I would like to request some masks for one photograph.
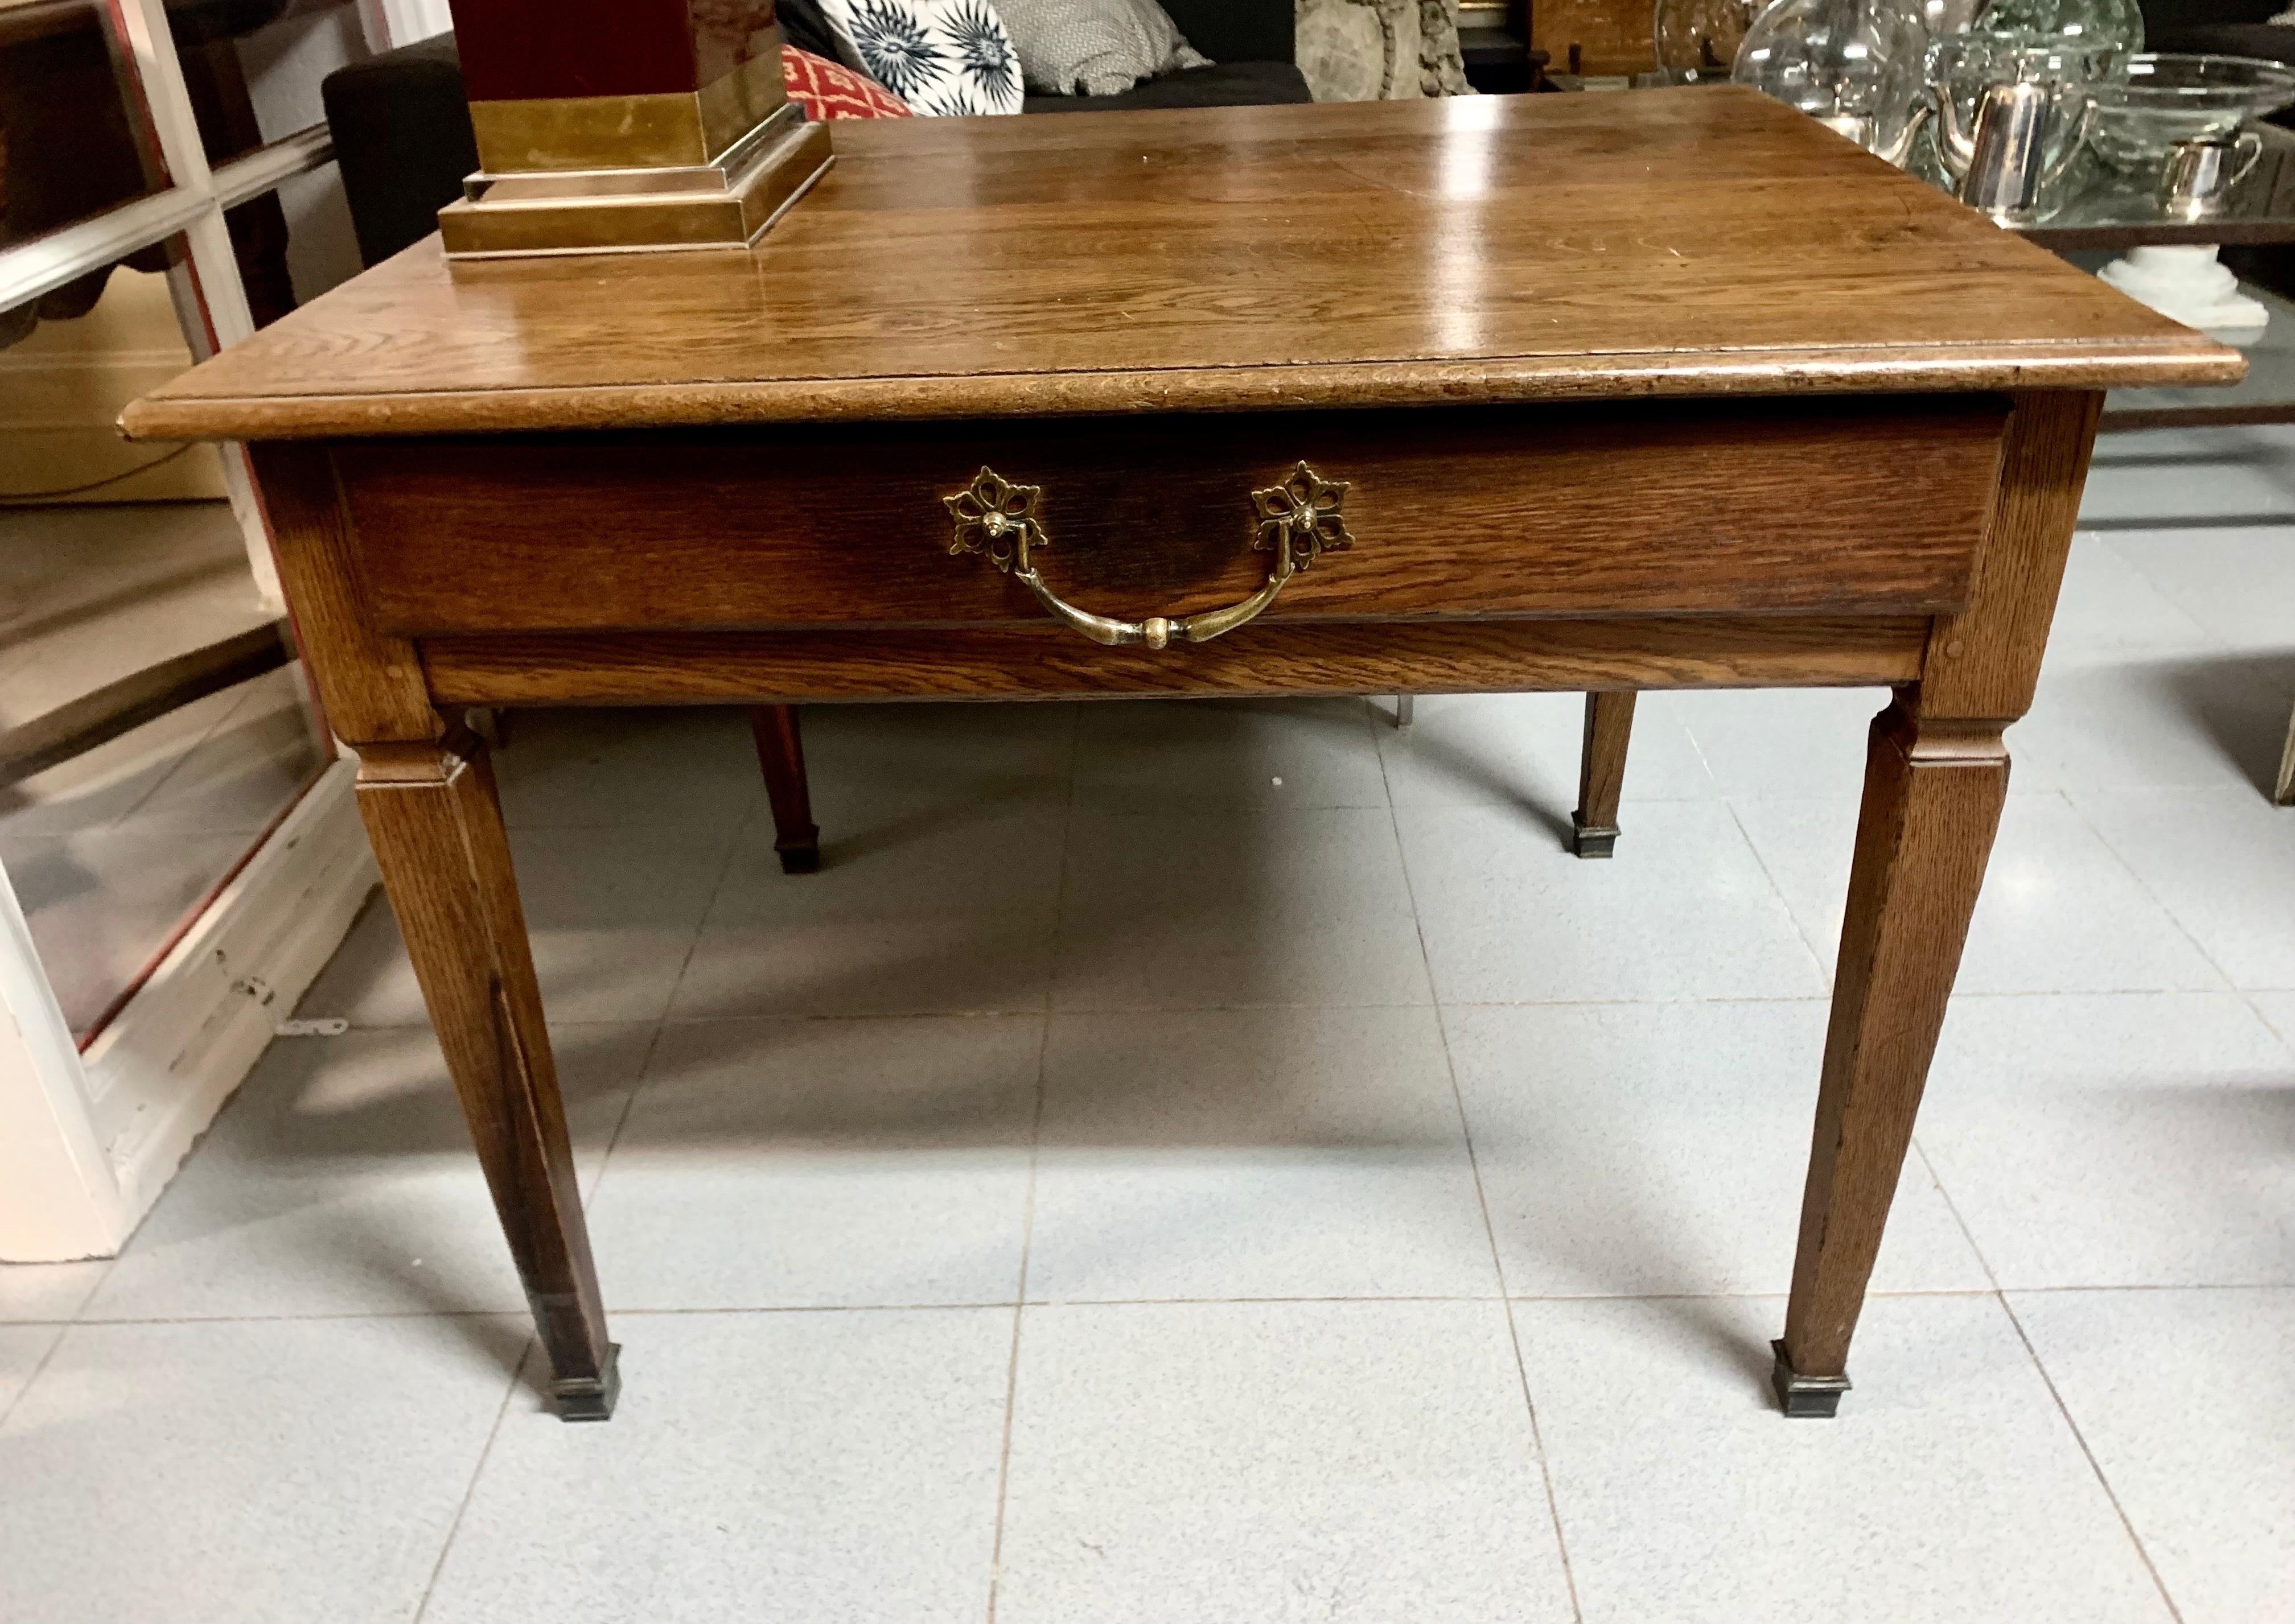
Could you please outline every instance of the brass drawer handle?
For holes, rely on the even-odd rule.
[[[1236,604],[1184,617],[1153,616],[1137,623],[1097,616],[1065,601],[1046,584],[1031,562],[1030,550],[1051,545],[1037,515],[1042,487],[1014,484],[984,466],[965,491],[942,498],[954,522],[949,553],[984,553],[999,570],[1014,574],[1057,619],[1096,642],[1108,646],[1142,645],[1161,650],[1175,638],[1196,643],[1206,642],[1251,621],[1273,603],[1295,572],[1308,568],[1326,551],[1346,551],[1353,543],[1341,512],[1350,482],[1326,480],[1303,460],[1279,485],[1251,493],[1259,521],[1253,548],[1276,551],[1274,566],[1261,589]]]

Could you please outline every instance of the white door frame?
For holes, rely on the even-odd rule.
[[[353,763],[338,759],[265,837],[83,1054],[78,1049],[40,965],[13,885],[0,872],[0,1262],[61,1261],[115,1253],[344,935],[377,877],[353,804]],[[135,78],[167,169],[167,188],[0,252],[0,307],[12,307],[145,247],[181,234],[187,252],[169,279],[181,325],[194,356],[203,358],[254,331],[223,211],[332,160],[332,143],[323,126],[304,131],[216,167],[207,162],[161,0],[107,0],[111,24]],[[242,447],[221,447],[225,484],[259,591],[274,608],[282,607],[268,533]],[[447,25],[442,0],[359,0],[370,45],[387,49],[399,23],[428,33]]]

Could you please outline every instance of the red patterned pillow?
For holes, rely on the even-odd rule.
[[[788,99],[798,103],[812,120],[913,117],[911,108],[879,84],[858,71],[810,53],[785,45],[782,52],[784,76]]]

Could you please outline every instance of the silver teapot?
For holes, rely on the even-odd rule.
[[[2085,145],[2089,120],[2088,86],[2109,71],[2115,53],[2106,48],[2082,50],[2017,45],[1979,36],[1956,36],[1937,41],[1927,53],[1925,97],[1893,139],[1872,150],[1899,167],[1909,161],[1923,129],[1932,129],[1938,158],[1961,200],[2010,227],[2031,224],[2041,214],[2043,196],[2068,172]]]

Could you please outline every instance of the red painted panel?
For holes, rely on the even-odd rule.
[[[505,100],[688,92],[715,80],[771,44],[775,0],[450,0],[467,92],[472,100]]]

